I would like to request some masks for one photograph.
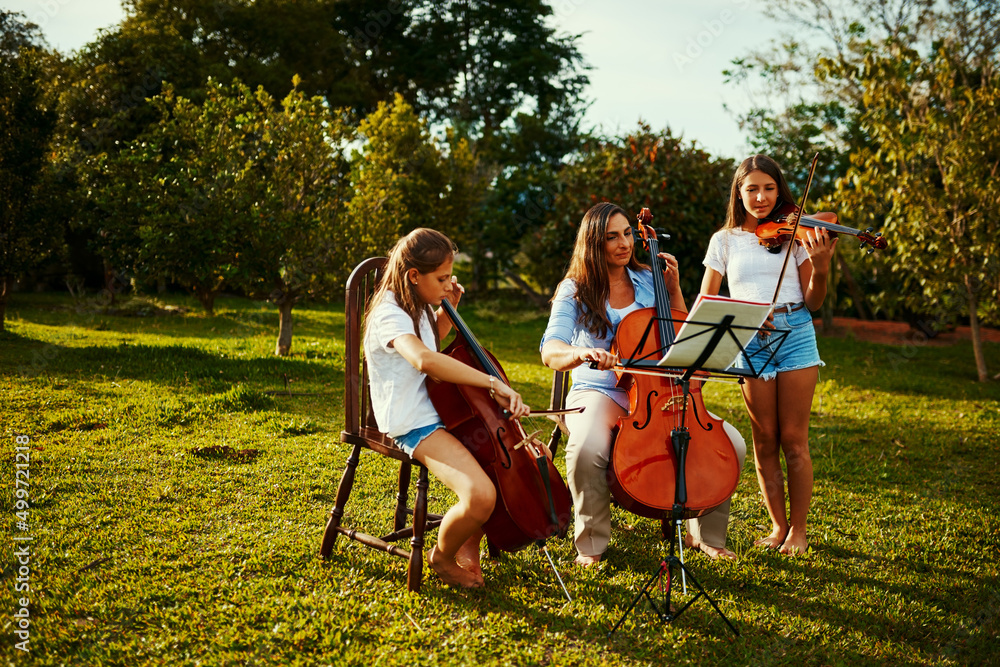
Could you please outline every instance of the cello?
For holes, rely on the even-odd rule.
[[[720,420],[709,415],[703,401],[700,382],[691,382],[686,401],[684,387],[677,380],[666,376],[634,373],[628,383],[629,413],[618,421],[607,477],[613,498],[627,511],[645,517],[664,520],[671,519],[676,501],[683,503],[683,518],[693,518],[709,513],[731,496],[739,481],[740,469],[736,451]],[[686,313],[672,308],[664,280],[655,278],[659,252],[656,233],[648,224],[653,216],[644,207],[638,215],[638,228],[654,268],[654,307],[639,309],[628,314],[619,324],[611,350],[621,358],[660,359],[675,339],[676,331],[685,319]],[[688,431],[690,438],[685,457],[679,458],[673,442],[673,433],[679,429]],[[679,469],[687,497],[676,497]],[[684,420],[688,408],[694,413],[695,420]]]
[[[504,551],[513,552],[535,543],[539,543],[556,534],[564,534],[569,523],[571,499],[568,488],[539,441],[526,434],[518,420],[510,418],[491,397],[487,389],[443,382],[430,381],[427,386],[431,401],[448,431],[471,452],[497,489],[497,500],[492,514],[482,528],[492,544]],[[446,298],[440,304],[456,328],[457,336],[442,353],[488,374],[509,385],[507,377],[494,355],[485,350]]]

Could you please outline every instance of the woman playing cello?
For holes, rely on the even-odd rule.
[[[796,274],[781,282],[773,325],[791,331],[772,362],[765,366],[759,379],[747,379],[742,391],[751,420],[757,476],[772,523],[772,532],[755,543],[790,555],[807,551],[806,521],[813,487],[813,469],[808,446],[808,431],[811,404],[821,364],[810,312],[820,307],[826,295],[826,278],[836,242],[821,228],[807,230],[803,244],[795,243],[789,268],[797,267]],[[791,203],[792,195],[777,163],[764,154],[745,159],[734,175],[724,228],[712,236],[704,264],[706,268],[700,292],[713,295],[719,292],[723,277],[727,275],[731,297],[755,301],[772,302],[772,293],[777,287],[783,261],[783,254],[772,254],[758,242],[755,232],[759,222],[768,217],[780,199]],[[752,360],[767,340],[766,332],[756,336],[746,348]],[[785,487],[780,458],[784,454],[788,472],[788,513],[785,504]]]
[[[543,364],[557,371],[572,370],[573,386],[567,398],[567,407],[585,407],[584,412],[565,416],[569,434],[566,450],[567,477],[576,510],[575,539],[578,565],[589,566],[598,563],[609,544],[611,523],[610,494],[606,476],[612,443],[612,431],[618,420],[628,414],[627,392],[617,387],[618,379],[612,369],[619,359],[610,349],[618,325],[629,312],[654,305],[653,281],[663,279],[675,308],[683,309],[677,262],[670,254],[660,253],[667,266],[661,277],[636,259],[632,227],[623,208],[610,203],[600,203],[591,208],[584,216],[578,232],[569,270],[553,296],[551,315],[540,345]],[[711,557],[736,557],[725,545],[730,503],[729,499],[712,512],[688,523],[688,544],[699,548]],[[745,441],[731,425],[725,422],[725,431],[732,441],[741,465],[745,454]]]
[[[529,410],[518,393],[492,376],[436,351],[438,340],[448,333],[452,322],[440,311],[431,311],[445,299],[457,306],[463,290],[451,275],[455,247],[445,235],[430,229],[417,229],[399,240],[390,253],[386,271],[366,319],[364,347],[370,375],[371,401],[378,424],[401,448],[423,464],[458,496],[458,502],[445,513],[439,531],[437,544],[428,555],[428,563],[446,584],[470,588],[484,585],[478,557],[483,525],[493,513],[496,494],[494,485],[468,449],[446,430],[430,399],[426,386],[427,377],[447,382],[488,389],[492,398],[515,417],[525,416]]]

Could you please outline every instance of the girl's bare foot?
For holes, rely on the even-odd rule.
[[[804,532],[798,533],[794,530],[790,530],[780,549],[780,553],[788,555],[804,555],[809,549],[808,541]]]
[[[478,588],[484,585],[482,577],[464,569],[453,559],[449,559],[442,555],[436,545],[428,555],[428,563],[445,584],[465,588]]]
[[[701,542],[696,542],[690,534],[684,535],[684,543],[686,547],[699,549],[713,560],[720,558],[735,560],[737,557],[735,553],[724,547],[720,548],[711,546]]]
[[[482,572],[480,562],[480,551],[481,535],[474,535],[467,540],[459,549],[456,555],[455,560],[460,567],[482,579]]]
[[[763,546],[769,549],[780,549],[783,543],[785,542],[787,534],[787,529],[783,529],[774,527],[770,535],[759,539],[754,542],[754,546]]]
[[[580,554],[579,553],[575,560],[576,564],[582,567],[589,567],[596,566],[601,560],[601,554],[591,556]]]

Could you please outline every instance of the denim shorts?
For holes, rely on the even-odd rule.
[[[440,420],[435,423],[430,425],[416,428],[404,434],[394,438],[394,443],[411,457],[419,443],[436,431],[444,428],[444,424]]]
[[[755,370],[760,371],[760,379],[767,380],[775,379],[777,373],[798,370],[815,366],[826,365],[820,358],[811,314],[808,308],[803,307],[793,312],[775,313],[773,323],[776,329],[790,331],[778,348],[774,358],[768,361],[773,349],[769,344],[777,342],[777,337],[773,334],[769,336],[758,334],[746,345],[746,352]],[[733,364],[734,368],[749,370],[749,366],[742,353]]]

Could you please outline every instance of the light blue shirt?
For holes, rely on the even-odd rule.
[[[596,336],[584,327],[581,316],[582,306],[576,299],[576,282],[571,280],[564,280],[559,286],[553,301],[549,320],[541,341],[540,348],[551,340],[557,340],[575,346],[610,350],[617,327],[629,309],[615,310],[606,303],[606,312],[613,328],[605,337]],[[625,391],[616,387],[618,380],[614,372],[592,369],[585,363],[571,370],[572,390],[594,390],[609,396],[624,409],[628,410],[628,399]],[[646,270],[638,272],[625,268],[634,288],[635,302],[640,308],[653,307],[655,303],[652,271]]]

